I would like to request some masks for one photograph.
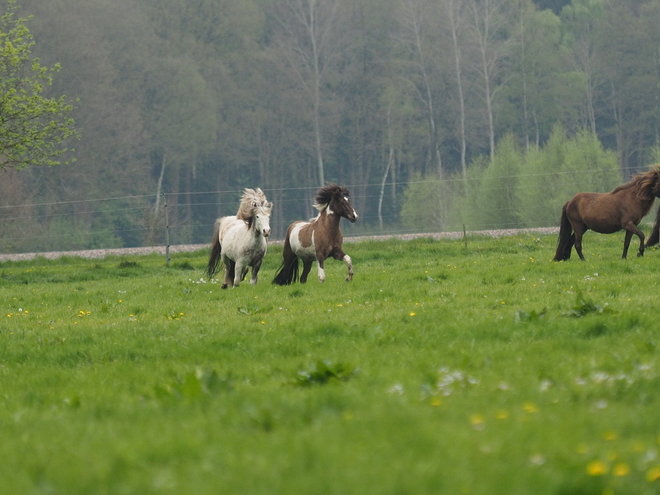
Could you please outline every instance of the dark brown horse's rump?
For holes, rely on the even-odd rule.
[[[626,258],[632,235],[637,235],[640,240],[639,257],[644,254],[644,235],[638,228],[640,221],[649,211],[655,198],[660,196],[660,167],[656,166],[646,173],[635,176],[631,181],[616,188],[610,193],[578,193],[564,205],[561,217],[559,239],[554,261],[568,260],[574,247],[581,260],[585,259],[582,252],[582,237],[587,230],[605,234],[614,233],[622,230],[626,230],[622,258]]]

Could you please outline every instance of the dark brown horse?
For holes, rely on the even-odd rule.
[[[656,218],[650,235],[645,244],[646,248],[656,245],[660,242],[660,206],[656,213]]]
[[[315,198],[314,207],[319,211],[319,215],[311,221],[296,221],[289,226],[283,248],[283,262],[272,283],[283,285],[288,285],[298,280],[298,259],[303,261],[303,270],[300,276],[300,283],[306,282],[314,260],[318,263],[318,280],[323,283],[325,279],[324,261],[330,257],[344,261],[348,269],[347,281],[351,281],[353,276],[352,259],[342,250],[343,236],[340,227],[340,220],[342,216],[354,224],[358,217],[350,202],[348,189],[344,186],[330,184],[319,189]]]
[[[582,252],[582,239],[584,232],[590,229],[596,232],[605,234],[614,233],[622,230],[626,230],[622,259],[626,258],[631,239],[633,234],[637,235],[640,240],[640,246],[638,256],[643,256],[644,250],[644,235],[637,227],[642,218],[648,213],[656,197],[660,197],[660,167],[656,166],[647,172],[633,177],[631,181],[616,188],[611,193],[578,193],[563,206],[558,244],[554,261],[560,261],[569,259],[573,245],[581,260],[585,259]]]

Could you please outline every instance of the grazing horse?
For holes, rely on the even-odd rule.
[[[648,213],[656,197],[660,197],[660,167],[655,167],[644,173],[633,177],[631,181],[616,188],[608,193],[578,193],[563,206],[558,243],[554,261],[560,261],[569,259],[573,245],[581,260],[585,260],[582,251],[582,237],[585,231],[590,229],[596,232],[605,234],[614,233],[622,230],[626,230],[622,259],[626,258],[631,239],[633,234],[637,235],[640,240],[640,246],[638,256],[643,256],[644,250],[644,235],[637,227],[642,218]]]
[[[270,228],[269,221],[273,203],[268,202],[262,190],[258,188],[256,190],[250,189],[245,189],[237,215],[223,217],[216,220],[210,256],[206,270],[209,280],[217,272],[221,263],[225,265],[225,276],[222,288],[237,287],[245,277],[249,267],[253,267],[250,281],[252,285],[256,284],[258,273],[267,250],[266,238],[270,235]]]
[[[319,212],[318,216],[309,221],[296,221],[289,226],[284,243],[283,252],[283,262],[272,283],[283,285],[288,285],[298,280],[298,259],[303,261],[303,269],[300,279],[300,283],[306,282],[313,263],[316,259],[318,266],[318,280],[323,283],[325,279],[324,261],[330,257],[344,261],[348,269],[347,281],[351,281],[353,276],[352,260],[342,249],[343,237],[340,227],[340,220],[342,216],[354,224],[358,217],[350,202],[348,189],[344,186],[330,184],[319,189],[316,194],[314,206]]]

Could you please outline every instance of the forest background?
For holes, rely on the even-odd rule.
[[[607,191],[658,161],[658,132],[660,121],[660,0],[339,0],[21,0],[18,15],[32,18],[26,23],[34,39],[33,54],[47,67],[59,63],[62,68],[45,94],[68,97],[81,138],[74,143],[76,161],[66,165],[7,170],[0,182],[0,252],[142,246],[162,243],[166,210],[174,244],[207,243],[216,217],[234,213],[243,187],[262,187],[276,207],[271,221],[274,237],[281,239],[290,220],[313,217],[312,199],[317,187],[330,181],[348,185],[361,220],[348,233],[383,233],[550,226],[557,225],[562,204],[577,191]]]

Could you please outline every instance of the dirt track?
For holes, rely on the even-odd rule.
[[[28,260],[40,257],[54,259],[64,256],[69,256],[85,258],[103,258],[110,255],[120,256],[125,255],[141,255],[155,253],[165,255],[166,250],[164,246],[149,247],[105,249],[90,250],[31,253],[0,254],[0,261],[15,261]],[[416,238],[428,237],[436,239],[463,239],[463,232],[443,232],[441,233],[405,234],[345,237],[345,243],[367,240],[385,240],[393,238],[408,240]],[[471,231],[467,235],[479,235],[495,237],[500,237],[516,235],[524,233],[553,234],[558,233],[558,227],[549,227],[545,228],[519,229]],[[170,246],[169,253],[190,252],[208,248],[209,244],[194,244],[192,245],[176,245]],[[280,240],[269,241],[270,244],[277,244],[283,242]]]

